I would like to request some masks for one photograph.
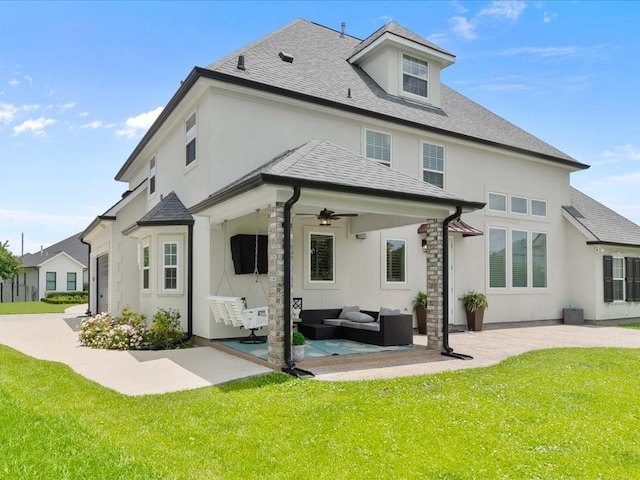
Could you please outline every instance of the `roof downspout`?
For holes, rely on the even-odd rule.
[[[291,345],[292,329],[291,320],[291,218],[291,207],[299,200],[300,194],[300,187],[296,184],[292,197],[285,202],[284,213],[284,223],[283,227],[284,231],[284,317],[285,321],[284,336],[284,355],[285,365],[282,369],[282,371],[298,378],[309,377],[314,377],[312,373],[302,369],[296,368],[292,358]]]
[[[443,350],[442,355],[465,360],[470,360],[474,357],[465,354],[455,353],[449,343],[449,317],[448,313],[449,295],[449,242],[448,227],[450,222],[455,219],[460,217],[462,210],[462,206],[457,206],[455,213],[446,218],[443,222],[443,309]]]
[[[87,315],[91,315],[90,303],[91,287],[91,244],[87,242],[81,237],[78,239],[84,244],[88,246],[88,253],[87,276],[88,280],[87,285],[87,294],[88,304],[87,309],[85,313]],[[39,268],[38,270],[38,287],[39,285]],[[96,307],[97,305],[97,296],[96,298]],[[38,292],[39,297],[40,292]]]

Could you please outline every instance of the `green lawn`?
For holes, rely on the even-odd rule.
[[[67,304],[62,304],[56,305],[43,302],[17,302],[13,303],[0,303],[0,315],[9,314],[23,314],[46,313],[61,313],[73,305]]]
[[[630,324],[620,325],[621,327],[635,329],[640,329],[640,323],[634,323]]]
[[[563,349],[534,352],[508,360],[496,367],[386,381],[335,383],[293,379],[279,373],[229,385],[156,396],[125,397],[82,378],[63,365],[35,360],[8,348],[0,346],[0,478],[15,479],[399,479],[483,480],[496,479],[634,479],[640,471],[640,384],[637,377],[640,349]]]

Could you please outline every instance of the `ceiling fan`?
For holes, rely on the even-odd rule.
[[[336,213],[333,211],[325,208],[317,215],[314,216],[320,221],[320,225],[324,225],[329,226],[332,220],[338,220],[344,217],[355,217],[359,215],[356,213]],[[297,214],[300,215],[305,215],[310,216],[307,214]]]

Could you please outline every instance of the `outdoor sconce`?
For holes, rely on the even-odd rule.
[[[426,239],[422,239],[422,244],[421,242],[423,252],[426,253],[427,251],[427,241]]]
[[[319,225],[322,226],[330,226],[331,224],[331,219],[329,218],[322,217],[318,220],[320,221]]]

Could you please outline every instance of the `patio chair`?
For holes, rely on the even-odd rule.
[[[265,339],[259,337],[254,333],[257,329],[268,325],[268,307],[261,307],[249,309],[245,308],[244,300],[240,297],[207,296],[207,299],[216,322],[236,327],[242,327],[251,331],[250,335],[239,342],[250,344],[265,343]]]

